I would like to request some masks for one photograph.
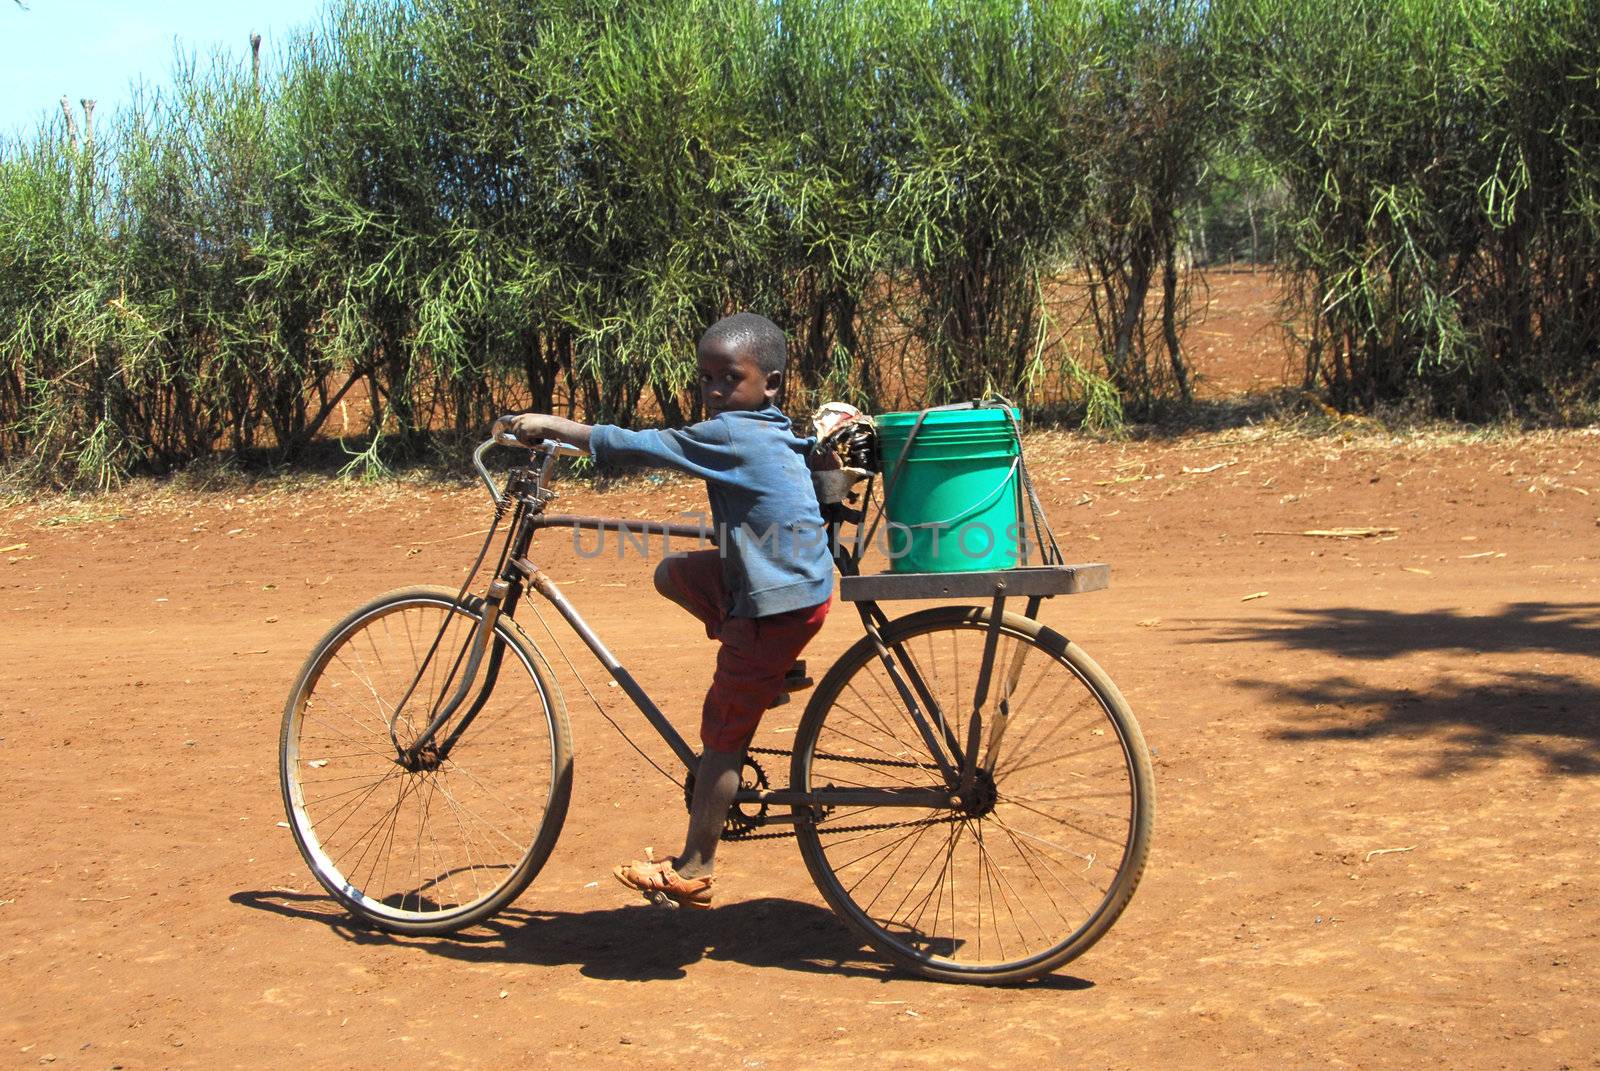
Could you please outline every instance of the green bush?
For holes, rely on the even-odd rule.
[[[1306,381],[1346,407],[1413,399],[1452,415],[1577,412],[1596,401],[1600,214],[1600,29],[1590,2],[1243,0],[669,0],[646,6],[611,0],[342,0],[263,68],[225,56],[181,67],[172,84],[94,130],[57,119],[0,148],[0,463],[34,481],[97,486],[218,452],[292,459],[336,429],[358,469],[380,468],[434,431],[478,429],[509,405],[629,422],[694,420],[693,343],[704,325],[740,307],[770,314],[792,337],[788,407],[797,414],[824,397],[898,408],[996,391],[1066,418],[1109,424],[1189,398],[1183,335],[1189,266],[1234,212],[1281,249],[1306,356]]]
[[[1285,192],[1284,232],[1297,314],[1305,329],[1306,383],[1326,387],[1338,405],[1356,408],[1409,399],[1442,414],[1472,418],[1560,409],[1573,400],[1596,400],[1600,319],[1588,295],[1597,281],[1596,229],[1600,222],[1600,10],[1581,0],[1503,4],[1494,0],[1310,3],[1299,0],[1227,0],[1212,9],[1230,43],[1231,69],[1222,81],[1252,144],[1275,172]]]

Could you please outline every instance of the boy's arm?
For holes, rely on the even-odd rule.
[[[605,464],[618,462],[668,468],[721,485],[738,485],[741,481],[741,455],[729,437],[728,429],[719,420],[710,420],[684,428],[635,431],[611,425],[597,425],[592,430],[590,448],[597,461]]]
[[[731,483],[741,460],[723,428],[709,421],[683,429],[633,431],[613,425],[590,425],[551,415],[530,413],[501,416],[494,424],[492,435],[504,444],[514,442],[531,447],[550,437],[589,451],[602,462],[625,462],[670,468],[714,482]]]
[[[536,446],[546,439],[553,439],[570,444],[584,450],[589,450],[592,426],[553,415],[532,413],[504,415],[497,419],[492,430],[492,438],[502,442],[514,441],[528,447]]]

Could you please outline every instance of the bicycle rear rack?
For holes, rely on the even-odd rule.
[[[1009,569],[946,573],[886,573],[849,575],[840,577],[839,591],[841,600],[851,602],[990,597],[1000,588],[1009,596],[1046,597],[1103,590],[1109,586],[1109,566],[1101,563],[1025,566]]]

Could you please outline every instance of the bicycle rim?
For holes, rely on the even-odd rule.
[[[479,599],[457,605],[453,592],[412,588],[373,601],[336,626],[311,655],[289,697],[281,739],[280,769],[286,809],[297,843],[317,879],[351,911],[384,928],[413,933],[443,933],[484,919],[507,904],[527,886],[547,858],[564,818],[571,782],[570,737],[562,698],[549,682],[537,653],[508,619],[501,619],[479,677],[457,714],[434,739],[441,743],[481,695],[483,703],[444,759],[411,770],[397,761],[398,749],[410,745],[450,693],[481,611]],[[498,662],[487,696],[481,690],[493,662]],[[409,688],[413,690],[397,717],[394,711]]]
[[[819,889],[834,909],[871,944],[901,965],[930,976],[961,981],[999,983],[1037,977],[1083,953],[1110,927],[1133,893],[1147,856],[1153,802],[1148,757],[1138,729],[1115,686],[1081,649],[1030,619],[1007,613],[1002,620],[988,701],[982,712],[976,802],[960,809],[916,810],[881,807],[842,807],[800,823],[800,847]],[[819,686],[797,736],[793,774],[795,787],[933,788],[952,791],[868,639],[849,650]],[[965,747],[988,622],[988,612],[976,607],[942,607],[893,622],[884,633],[897,658],[925,682],[936,732]],[[1007,715],[997,736],[1003,698]]]

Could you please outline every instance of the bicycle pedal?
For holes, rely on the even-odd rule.
[[[643,893],[645,900],[655,906],[676,910],[680,905],[663,892],[657,890]]]
[[[812,687],[815,682],[807,673],[805,661],[801,660],[794,663],[783,679],[780,690],[765,709],[771,709],[787,704],[790,700],[791,695]]]
[[[798,660],[785,674],[782,687],[785,693],[799,691],[812,687],[815,683],[814,679],[808,674],[805,660]]]

